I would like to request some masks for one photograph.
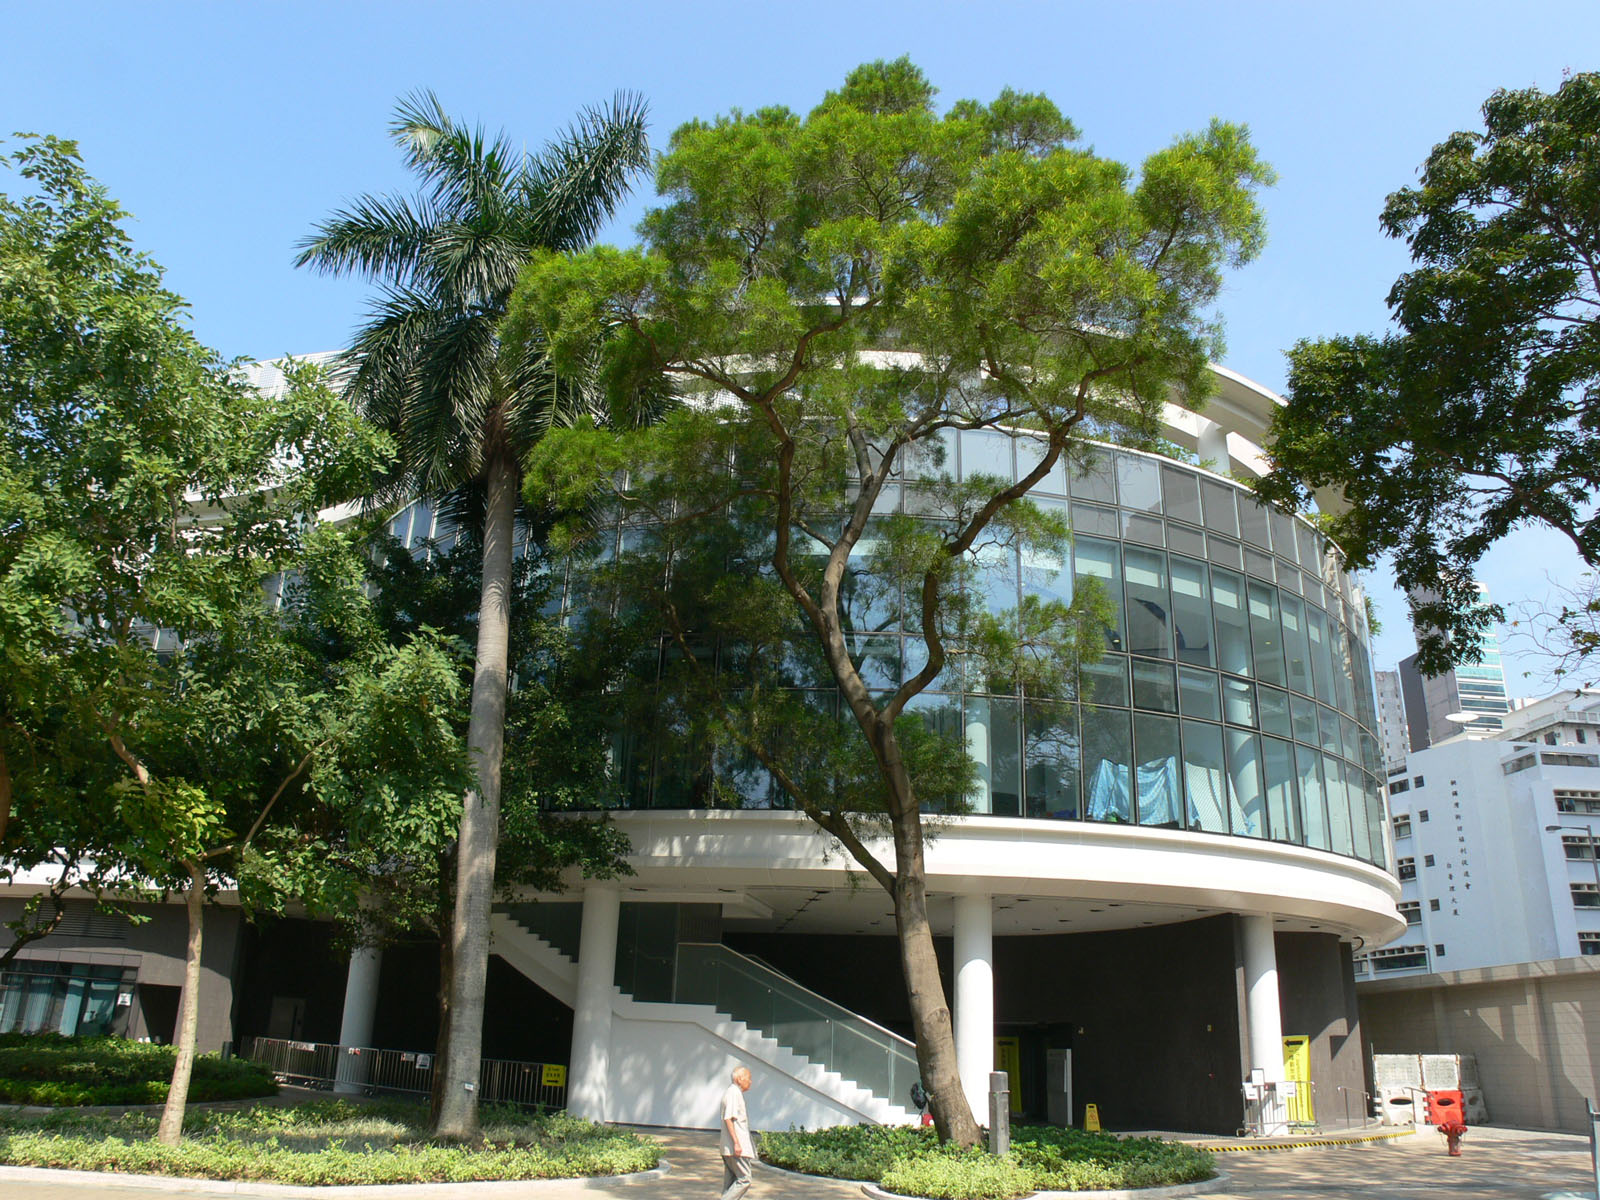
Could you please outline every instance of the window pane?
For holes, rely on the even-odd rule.
[[[1189,827],[1210,832],[1225,833],[1229,832],[1221,730],[1218,726],[1184,719],[1182,726],[1185,786],[1188,798]]]
[[[1029,700],[1025,703],[1026,733],[1024,766],[1027,816],[1075,819],[1079,812],[1081,750],[1077,728],[1077,707],[1070,704]]]
[[[1158,712],[1177,713],[1177,695],[1172,665],[1135,659],[1132,663],[1133,699],[1134,707]]]
[[[1239,543],[1217,535],[1210,535],[1207,540],[1208,552],[1207,556],[1209,561],[1237,570],[1242,568],[1241,548]]]
[[[1384,790],[1373,776],[1367,775],[1364,780],[1367,802],[1369,829],[1370,861],[1381,868],[1387,867],[1387,851],[1383,832],[1388,828],[1388,819],[1384,802]]]
[[[1189,556],[1203,559],[1205,555],[1205,536],[1201,531],[1168,521],[1167,527],[1167,544],[1170,549]]]
[[[1203,563],[1173,555],[1170,559],[1173,627],[1178,661],[1201,666],[1214,666],[1212,612],[1207,566]]]
[[[1299,805],[1295,787],[1295,770],[1292,744],[1272,737],[1263,737],[1263,763],[1266,788],[1270,834],[1276,840],[1298,844],[1302,840],[1299,817]]]
[[[1238,500],[1241,534],[1244,540],[1264,550],[1269,549],[1271,545],[1269,531],[1268,510],[1252,497],[1241,495]]]
[[[1227,745],[1232,827],[1234,833],[1254,837],[1266,837],[1268,833],[1265,820],[1265,790],[1261,767],[1261,751],[1257,734],[1229,728],[1225,733]]]
[[[1080,699],[1087,703],[1103,705],[1129,706],[1128,659],[1119,655],[1106,655],[1097,662],[1083,665],[1080,670]]]
[[[1103,821],[1129,821],[1131,816],[1131,756],[1129,712],[1119,709],[1087,707],[1083,711],[1085,814],[1088,819]]]
[[[1218,693],[1218,676],[1212,672],[1179,667],[1179,684],[1181,696],[1181,710],[1183,715],[1213,721],[1221,721],[1221,711]]]
[[[1303,569],[1320,578],[1321,568],[1321,555],[1317,544],[1318,539],[1310,527],[1301,522],[1295,523],[1300,565]]]
[[[1299,598],[1285,593],[1280,593],[1281,614],[1287,660],[1287,685],[1295,690],[1307,695],[1313,694],[1309,644],[1307,636],[1303,602]]]
[[[1164,525],[1159,518],[1135,512],[1123,512],[1121,540],[1157,547],[1165,546]]]
[[[1335,755],[1342,754],[1342,739],[1338,715],[1325,706],[1319,706],[1319,745],[1324,752]]]
[[[1122,507],[1156,513],[1162,511],[1159,464],[1155,460],[1119,453],[1116,457],[1117,485]]]
[[[1215,566],[1210,569],[1215,618],[1217,661],[1221,669],[1235,675],[1250,676],[1252,672],[1250,637],[1242,577],[1234,572]]]
[[[1311,745],[1320,745],[1317,709],[1314,703],[1292,695],[1291,702],[1293,733],[1295,740]]]
[[[1257,724],[1254,686],[1246,681],[1223,677],[1223,703],[1225,719],[1232,724],[1253,727]]]
[[[960,440],[962,477],[967,481],[978,475],[997,477],[1007,484],[1014,482],[1012,448],[1012,439],[1007,435],[986,431],[962,431]]]
[[[1259,711],[1261,727],[1264,732],[1287,738],[1292,736],[1288,695],[1280,690],[1263,685],[1258,688]]]
[[[1296,746],[1295,750],[1305,838],[1305,845],[1325,850],[1330,848],[1320,753],[1305,746]]]
[[[1319,609],[1308,607],[1308,627],[1316,698],[1328,704],[1334,701],[1332,674],[1332,658],[1328,642],[1328,628],[1325,614]]]
[[[1202,478],[1201,485],[1206,528],[1236,538],[1239,532],[1234,490],[1226,484]]]
[[[971,797],[974,812],[1010,816],[1020,816],[1020,738],[1018,701],[1008,698],[967,696],[965,707],[965,734],[967,750],[975,766],[977,779]]]
[[[1324,755],[1323,760],[1331,849],[1337,853],[1348,855],[1353,854],[1353,846],[1349,804],[1344,783],[1344,773],[1342,764],[1332,756]]]
[[[1073,595],[1070,550],[1066,545],[1054,550],[1033,546],[1023,547],[1020,555],[1022,588],[1025,595],[1037,596],[1043,600],[1070,603]],[[1041,510],[1065,516],[1064,502],[1035,498],[1034,502]]]
[[[1110,455],[1097,450],[1086,464],[1076,465],[1069,473],[1070,493],[1074,499],[1088,500],[1106,504],[1115,504],[1114,466]]]
[[[1273,548],[1276,554],[1292,562],[1298,562],[1295,542],[1294,523],[1291,517],[1276,508],[1269,509],[1273,536]]]
[[[1167,592],[1165,555],[1159,552],[1134,546],[1124,547],[1124,562],[1127,591],[1127,610],[1128,648],[1131,653],[1167,658],[1172,656],[1171,634],[1169,627],[1171,602]]]
[[[1175,718],[1136,714],[1134,720],[1138,769],[1136,775],[1138,820],[1140,824],[1180,828],[1182,807],[1178,723]]]
[[[1075,500],[1070,506],[1071,526],[1076,533],[1117,539],[1121,536],[1117,510]]]
[[[1198,477],[1191,472],[1170,466],[1163,466],[1162,470],[1165,498],[1165,512],[1170,517],[1197,525],[1201,524],[1201,516]]]
[[[1124,649],[1122,577],[1119,546],[1115,543],[1081,536],[1075,539],[1073,550],[1075,569],[1075,588],[1080,595],[1086,587],[1098,587],[1111,607],[1105,628],[1107,647],[1114,650]]]
[[[1247,584],[1252,647],[1257,678],[1268,683],[1282,685],[1287,682],[1284,665],[1282,631],[1279,618],[1276,587],[1251,580]]]
[[[1343,764],[1343,769],[1350,816],[1353,852],[1356,857],[1366,861],[1371,860],[1370,829],[1363,773],[1347,764]]]

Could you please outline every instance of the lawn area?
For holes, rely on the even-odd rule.
[[[110,1037],[69,1038],[53,1034],[0,1034],[0,1103],[63,1106],[163,1104],[174,1065],[175,1048]],[[188,1099],[192,1102],[240,1099],[275,1095],[277,1087],[270,1073],[259,1064],[236,1058],[225,1060],[214,1054],[196,1057]]]
[[[637,1135],[558,1114],[531,1115],[512,1108],[485,1108],[483,1144],[471,1147],[426,1144],[426,1108],[417,1103],[320,1100],[291,1106],[265,1105],[236,1110],[192,1112],[185,1121],[183,1143],[174,1149],[154,1141],[159,1116],[142,1112],[113,1115],[64,1111],[42,1116],[0,1114],[0,1161],[4,1164],[314,1185],[524,1180],[622,1174],[655,1168],[660,1157],[658,1145]]]
[[[1216,1173],[1212,1155],[1191,1147],[1154,1138],[1127,1138],[1052,1127],[1015,1126],[1010,1155],[998,1159],[981,1148],[964,1152],[940,1146],[930,1129],[907,1127],[842,1126],[818,1131],[762,1134],[760,1149],[762,1159],[779,1167],[816,1175],[876,1182],[888,1192],[937,1200],[1006,1200],[1040,1190],[1128,1189],[1172,1185],[1209,1179]]]

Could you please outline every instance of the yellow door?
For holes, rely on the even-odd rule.
[[[1287,1101],[1288,1118],[1291,1124],[1313,1124],[1315,1120],[1311,1087],[1309,1037],[1303,1036],[1286,1036],[1283,1040],[1285,1079],[1297,1083],[1296,1094]]]
[[[995,1069],[1006,1073],[1008,1078],[1011,1112],[1019,1114],[1023,1111],[1020,1093],[1020,1048],[1019,1039],[1015,1037],[997,1037],[995,1041]]]

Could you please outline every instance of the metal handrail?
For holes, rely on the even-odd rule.
[[[767,966],[721,943],[682,942],[680,948],[691,947],[717,950],[734,960],[755,969],[751,974],[756,980],[763,982],[761,972],[813,998],[828,1010],[838,1014],[840,1019],[865,1025],[882,1034],[892,1042],[915,1054],[915,1043],[863,1016],[850,1010]]]

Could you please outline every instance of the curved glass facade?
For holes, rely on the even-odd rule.
[[[984,553],[981,586],[993,611],[1013,610],[1027,593],[1069,601],[1082,579],[1095,578],[1113,603],[1102,660],[1083,669],[1076,700],[964,690],[949,670],[909,706],[947,736],[962,739],[979,770],[973,812],[1000,816],[1114,822],[1277,840],[1385,864],[1385,810],[1365,614],[1324,540],[1309,523],[1263,506],[1243,486],[1163,457],[1107,447],[1079,474],[1059,465],[1031,495],[1037,505],[1066,511],[1074,534],[1068,562],[993,548]],[[869,686],[890,690],[925,661],[921,638],[898,630],[899,602],[876,587],[856,587],[849,621],[856,655]],[[948,441],[944,470],[1009,479],[1032,468],[1028,439],[970,431]],[[641,761],[625,747],[618,765],[631,807],[687,807],[697,802],[680,784],[679,763]],[[785,803],[764,772],[734,772],[727,781],[750,808]],[[915,485],[891,484],[879,508],[919,511]],[[819,708],[836,707],[835,694],[825,689],[812,697]],[[870,548],[870,531],[857,551],[864,563]]]

